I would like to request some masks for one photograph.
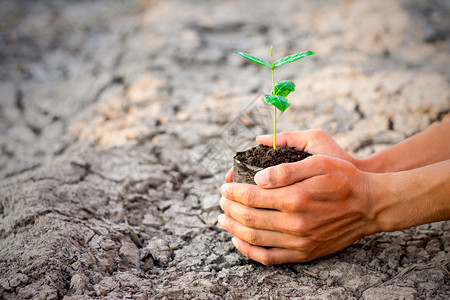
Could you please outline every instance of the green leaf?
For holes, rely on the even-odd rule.
[[[257,64],[264,66],[271,67],[271,65],[267,62],[261,59],[246,53],[238,52],[234,52],[234,54],[237,54],[251,61],[256,64]]]
[[[278,82],[275,86],[275,91],[271,93],[273,94],[271,95],[278,95],[283,97],[287,97],[291,92],[295,91],[295,85],[292,81],[286,80],[285,80]]]
[[[280,110],[282,112],[283,112],[290,106],[290,102],[285,97],[278,95],[272,95],[266,94],[264,97],[266,102],[274,106]]]
[[[282,65],[293,62],[302,58],[315,54],[315,52],[311,51],[306,51],[308,52],[304,52],[292,55],[287,56],[277,60],[277,61],[274,62],[273,67],[274,68],[276,68]]]

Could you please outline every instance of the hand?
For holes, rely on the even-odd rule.
[[[235,183],[229,183],[222,186],[221,206],[225,213],[219,216],[219,224],[235,236],[233,242],[237,249],[246,256],[265,265],[295,262],[303,262],[341,250],[365,235],[377,232],[370,194],[368,188],[371,174],[363,172],[347,161],[340,159],[318,154],[299,162],[274,166],[258,173],[258,186]],[[282,138],[280,144],[288,140]]]
[[[313,130],[289,132],[284,132],[277,135],[277,146],[285,146],[294,147],[298,150],[310,153],[311,154],[322,154],[342,159],[350,162],[356,165],[357,160],[350,155],[341,148],[326,131],[318,129],[320,130]],[[256,138],[256,142],[264,145],[273,146],[273,135],[263,135]]]
[[[360,160],[356,159],[342,149],[325,130],[308,130],[306,131],[285,132],[283,133],[277,134],[277,146],[285,146],[294,147],[298,150],[307,152],[313,154],[322,154],[331,156],[348,161],[357,166],[360,164]],[[273,135],[263,135],[256,138],[257,143],[269,146],[273,146]],[[232,182],[233,171],[231,168],[226,175],[226,182]]]

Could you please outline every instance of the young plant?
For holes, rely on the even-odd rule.
[[[276,149],[276,129],[277,115],[276,111],[277,107],[282,113],[290,106],[290,103],[286,97],[295,90],[295,85],[292,81],[286,80],[281,81],[275,84],[274,70],[278,67],[298,60],[307,56],[315,54],[313,51],[308,51],[287,56],[277,60],[278,61],[273,62],[273,46],[270,47],[270,52],[271,64],[261,59],[246,53],[238,52],[234,52],[234,54],[238,54],[246,59],[251,61],[256,64],[268,67],[272,70],[272,82],[273,88],[271,94],[267,94],[263,97],[267,103],[274,106],[274,129],[273,148]]]

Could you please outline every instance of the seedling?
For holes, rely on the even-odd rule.
[[[281,81],[275,84],[274,70],[278,67],[298,60],[307,56],[315,54],[313,51],[308,51],[287,56],[277,60],[278,61],[273,62],[273,46],[270,47],[270,52],[271,64],[261,59],[246,53],[239,52],[235,52],[235,53],[256,64],[268,67],[272,70],[272,82],[273,88],[271,94],[265,94],[264,98],[267,103],[274,106],[274,131],[273,148],[276,149],[276,129],[277,115],[276,111],[277,107],[282,113],[290,106],[290,103],[286,97],[295,90],[295,85],[292,81],[286,80]]]

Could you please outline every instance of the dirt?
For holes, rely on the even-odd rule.
[[[275,149],[261,144],[236,154],[233,159],[233,182],[252,184],[256,185],[254,178],[257,172],[261,171],[262,169],[284,163],[297,162],[311,155],[311,154],[301,151],[296,150],[295,147],[280,146]]]
[[[274,45],[275,58],[311,49],[318,53],[296,67],[277,68],[276,78],[294,80],[298,90],[290,95],[291,107],[278,118],[278,132],[318,128],[326,130],[351,154],[361,158],[390,146],[424,129],[450,108],[450,40],[448,34],[448,0],[391,1],[282,1],[275,8],[270,0],[232,1],[167,0],[29,1],[2,0],[0,6],[0,299],[259,299],[450,299],[450,222],[440,222],[366,237],[340,252],[306,263],[265,267],[242,256],[231,244],[232,236],[218,225],[220,188],[235,153],[254,146],[255,135],[271,133],[273,111],[266,106],[262,95],[270,91],[270,74],[232,54],[240,50],[267,59],[270,45]]]
[[[260,144],[260,145],[250,148],[243,152],[238,152],[234,158],[244,163],[250,164],[250,165],[262,168],[266,168],[280,164],[285,163],[290,163],[300,161],[311,155],[311,154],[301,151],[296,150],[295,147],[280,146],[275,149],[272,147]]]

